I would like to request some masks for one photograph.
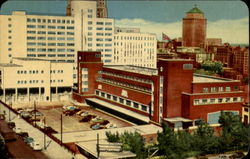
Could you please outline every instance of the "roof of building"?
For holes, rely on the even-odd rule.
[[[194,8],[193,8],[189,11],[186,13],[196,13],[205,14],[198,8],[197,8],[196,4]]]
[[[14,57],[13,59],[21,60],[26,61],[50,61],[52,63],[71,63],[73,62],[61,61],[57,61],[45,59],[34,58],[24,57]]]
[[[11,63],[0,63],[0,67],[21,67],[23,66],[19,65]]]
[[[211,76],[198,74],[194,74],[193,79],[193,83],[205,83],[209,82],[210,83],[225,82],[239,82],[238,80],[234,80],[226,78],[223,78]]]
[[[103,67],[108,68],[110,68],[118,70],[122,70],[123,71],[136,73],[140,74],[149,75],[156,75],[158,74],[158,70],[153,68],[142,67],[129,65],[106,65]]]

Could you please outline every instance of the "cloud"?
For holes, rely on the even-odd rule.
[[[243,19],[229,20],[221,20],[212,22],[208,21],[207,24],[207,38],[222,38],[223,43],[224,42],[235,43],[249,43],[249,22],[248,18],[241,18]],[[154,33],[157,35],[157,40],[161,40],[162,33],[168,34],[167,35],[171,38],[177,38],[182,36],[182,21],[170,23],[162,23],[144,20],[145,19],[122,19],[120,20],[115,20],[116,26],[119,27],[140,28],[141,32]]]

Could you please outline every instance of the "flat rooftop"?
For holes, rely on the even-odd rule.
[[[158,70],[156,69],[143,67],[128,65],[117,65],[119,66],[111,65],[107,65],[103,67],[108,68],[112,68],[112,69],[124,71],[129,72],[141,74],[148,75],[156,75],[158,74]]]
[[[9,63],[0,63],[0,67],[23,67],[20,65]]]
[[[194,74],[193,79],[193,83],[205,83],[207,82],[212,83],[227,82],[238,82],[238,80],[234,80],[230,79],[217,77],[204,75],[198,74]]]

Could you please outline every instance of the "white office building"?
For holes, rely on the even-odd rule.
[[[116,65],[132,65],[151,68],[156,68],[156,64],[157,58],[156,54],[157,50],[157,43],[156,36],[155,34],[147,33],[140,33],[140,29],[136,28],[122,28],[117,27],[115,28],[114,43],[114,52],[113,56],[114,60],[113,64]]]
[[[47,60],[38,59],[30,58],[13,58],[13,63],[4,64],[0,64],[0,100],[10,103],[20,103],[32,101],[49,101],[68,100],[70,96],[73,83],[73,79],[68,76],[73,74],[72,67],[73,63],[61,62],[55,62]]]
[[[26,99],[31,100],[30,95],[28,90],[32,87],[37,88],[38,98],[42,100],[49,101],[54,99],[51,92],[56,93],[58,87],[72,87],[74,83],[77,83],[76,75],[77,67],[76,63],[77,57],[77,51],[100,51],[102,54],[102,59],[105,65],[133,65],[156,68],[156,34],[140,33],[139,29],[115,28],[114,23],[114,19],[105,18],[108,13],[99,13],[97,18],[97,1],[88,1],[70,0],[67,9],[67,16],[41,15],[29,15],[24,11],[13,11],[11,15],[0,15],[0,54],[1,82],[0,95],[2,99],[6,100],[8,95],[12,95],[13,100],[19,102],[18,93],[19,89],[24,89],[28,95]],[[64,73],[65,79],[47,79],[54,77],[52,65],[54,67],[58,66]],[[32,67],[36,67],[35,72],[41,69],[52,70],[52,74],[43,73],[38,76],[34,76],[28,73]],[[26,68],[26,75],[17,73],[20,68]],[[26,61],[22,63],[19,61]],[[58,82],[62,80],[64,82]],[[9,89],[11,90],[9,94]]]

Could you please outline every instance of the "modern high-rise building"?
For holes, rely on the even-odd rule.
[[[186,47],[205,47],[206,37],[206,27],[207,21],[205,17],[203,12],[198,8],[196,6],[186,13],[186,15],[183,19],[183,24],[182,41],[182,45]]]
[[[114,42],[114,50],[113,59],[114,57],[113,64],[116,65],[132,65],[136,66],[152,68],[156,68],[156,63],[157,59],[156,55],[157,49],[157,43],[156,36],[155,34],[145,33],[140,33],[140,29],[136,28],[123,28],[115,27]]]

